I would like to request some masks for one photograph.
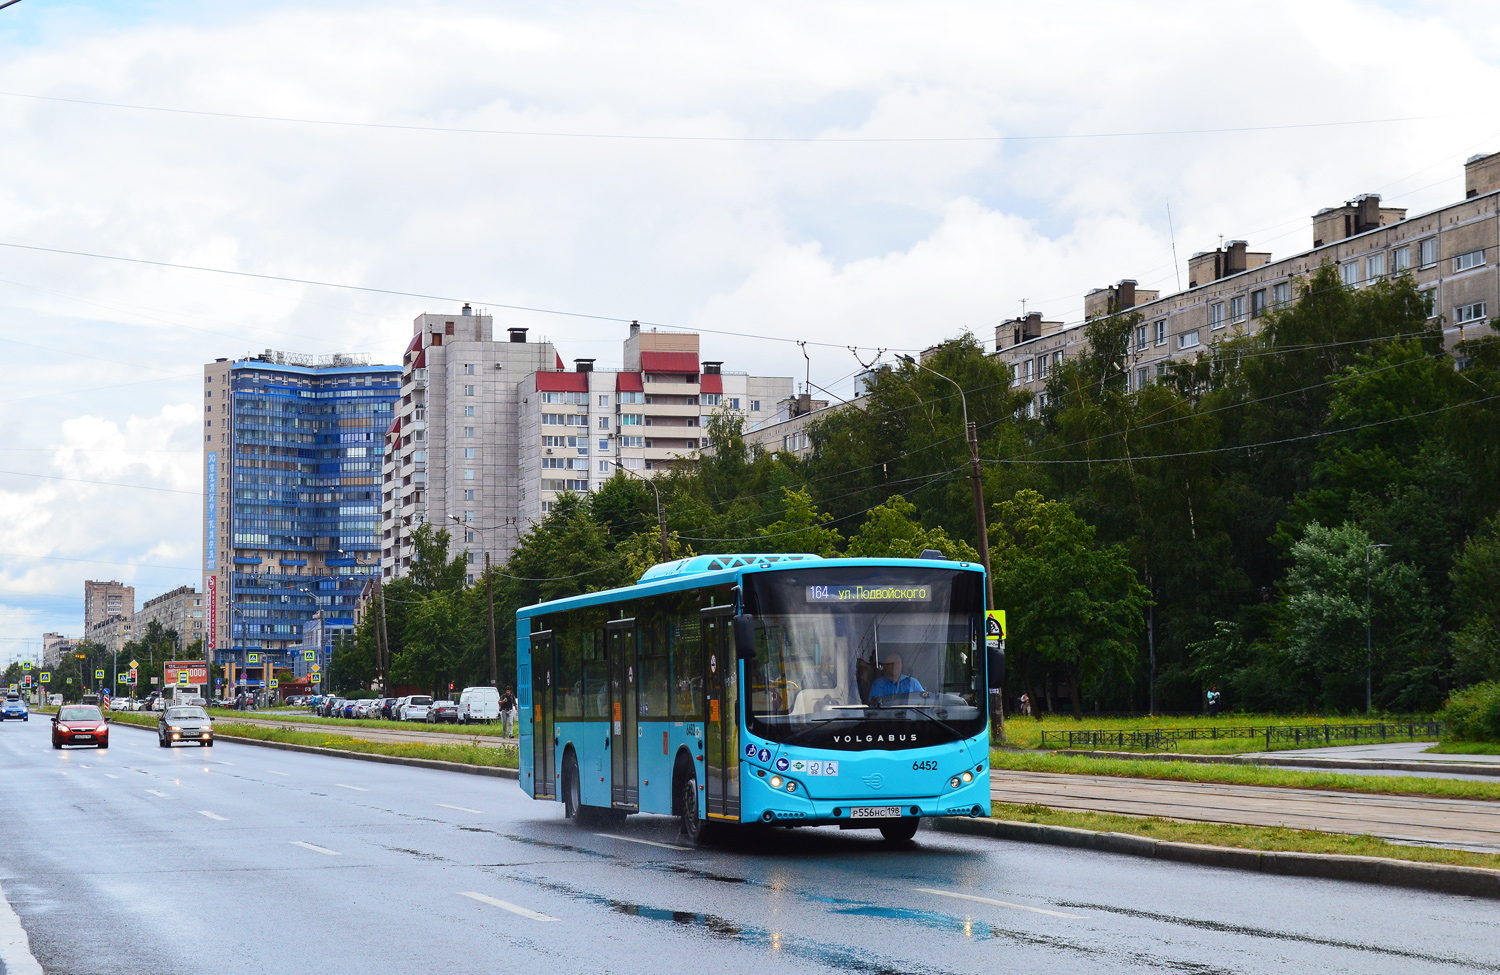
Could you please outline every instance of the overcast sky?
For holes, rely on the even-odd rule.
[[[394,363],[417,315],[470,301],[576,355],[617,365],[626,326],[610,320],[501,309],[502,304],[704,330],[704,355],[759,374],[804,376],[799,339],[810,339],[812,382],[848,395],[860,353],[919,348],[967,331],[991,346],[995,324],[1028,306],[1052,319],[1077,320],[1085,291],[1127,277],[1172,292],[1189,254],[1238,237],[1279,257],[1311,246],[1310,214],[1369,190],[1417,213],[1463,197],[1462,160],[1500,147],[1495,110],[1500,24],[1489,4],[1058,2],[795,3],[201,2],[89,3],[25,0],[0,13],[0,242],[434,295],[432,301],[0,247],[0,660],[39,650],[43,630],[81,636],[83,579],[121,578],[137,586],[137,603],[182,583],[200,585],[199,430],[202,362],[272,348],[315,354],[355,350]],[[79,102],[383,126],[216,117]]]

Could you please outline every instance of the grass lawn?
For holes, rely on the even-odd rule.
[[[236,737],[314,746],[344,751],[436,760],[478,766],[508,768],[518,768],[518,755],[515,748],[471,745],[376,742],[342,735],[334,735],[235,723],[231,718],[215,718],[214,731],[217,736]],[[156,716],[130,713],[111,714],[111,722],[154,728],[157,722]]]
[[[1041,747],[1041,732],[1088,731],[1142,731],[1154,729],[1219,729],[1274,726],[1321,728],[1325,725],[1374,724],[1383,720],[1392,725],[1398,724],[1396,718],[1381,716],[1326,716],[1228,715],[1212,719],[1205,716],[1177,717],[1094,718],[1085,714],[1081,723],[1070,716],[1050,715],[1039,719],[1007,714],[1006,719],[1006,743],[1012,747],[1036,749]],[[1235,738],[1217,740],[1203,739],[1178,742],[1175,750],[1200,754],[1229,754],[1266,751],[1264,739]],[[1383,741],[1377,736],[1355,740],[1342,740],[1330,743],[1335,746]],[[1298,747],[1296,742],[1272,742],[1271,750],[1277,750]],[[1110,746],[1110,750],[1161,751],[1125,745],[1122,749]],[[1318,743],[1307,740],[1300,747],[1317,747]],[[1383,740],[1409,741],[1404,735]],[[1065,747],[1049,741],[1047,748]]]
[[[1050,753],[1022,753],[997,751],[992,753],[992,767],[1002,770],[1112,776],[1164,780],[1424,796],[1500,801],[1500,779],[1491,782],[1409,776],[1370,776],[1247,765],[1178,762],[1153,759],[1138,760],[1055,755]]]
[[[1153,817],[1135,817],[1113,814],[1065,811],[1039,805],[1022,806],[994,803],[991,814],[997,819],[1063,826],[1105,832],[1115,832],[1143,836],[1161,841],[1182,842],[1256,850],[1370,856],[1412,861],[1500,869],[1500,855],[1392,843],[1366,835],[1344,835],[1282,828],[1181,822]]]
[[[1426,751],[1432,753],[1454,754],[1463,755],[1493,755],[1500,754],[1500,743],[1451,741],[1453,742],[1442,742]]]
[[[323,724],[342,727],[359,727],[424,731],[442,731],[472,735],[502,737],[500,723],[458,725],[454,724],[431,724],[424,722],[401,722],[384,720],[325,718],[309,714],[305,711],[286,712],[280,711],[242,711],[214,708],[209,711],[214,720],[233,721],[240,719],[274,720],[306,724]]]

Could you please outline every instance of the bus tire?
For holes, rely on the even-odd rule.
[[[905,844],[910,842],[916,834],[920,821],[919,817],[904,817],[887,825],[883,824],[879,828],[885,840],[893,844]]]
[[[706,845],[714,841],[716,831],[713,825],[699,816],[698,809],[699,787],[695,769],[690,769],[685,776],[680,777],[679,799],[681,831],[694,846]]]
[[[574,821],[579,825],[583,825],[581,813],[581,786],[575,752],[570,749],[565,756],[563,764],[563,778],[562,789],[566,818]]]

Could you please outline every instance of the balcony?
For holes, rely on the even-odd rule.
[[[695,383],[673,382],[660,382],[644,381],[643,386],[644,392],[648,395],[665,395],[698,396],[700,389],[699,384]]]
[[[700,416],[702,409],[698,404],[663,404],[654,402],[639,407],[649,417],[667,417],[696,418]]]

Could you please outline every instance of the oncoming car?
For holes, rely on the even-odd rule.
[[[0,704],[0,720],[19,719],[29,721],[29,709],[25,700],[19,694],[11,693],[5,697],[3,704]]]
[[[205,710],[199,706],[171,706],[164,711],[158,723],[159,747],[170,747],[177,742],[197,742],[203,747],[212,747],[213,741],[212,722]]]
[[[53,720],[52,733],[52,745],[56,750],[68,745],[93,745],[101,749],[109,748],[109,727],[100,708],[95,705],[62,705]]]

